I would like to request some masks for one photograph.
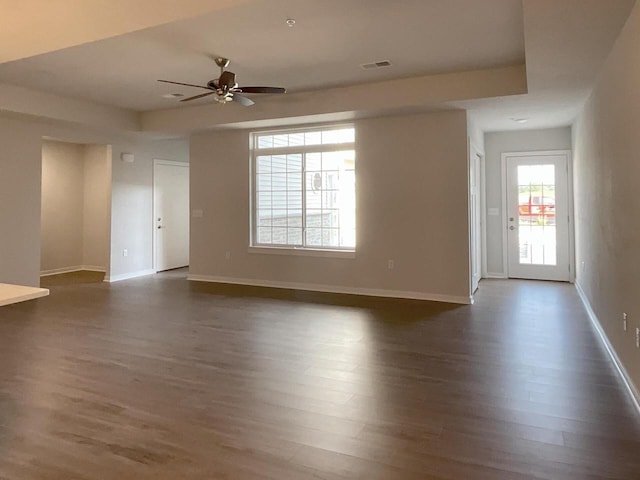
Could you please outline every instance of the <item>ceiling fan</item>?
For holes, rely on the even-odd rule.
[[[286,89],[281,87],[250,86],[239,87],[235,78],[235,73],[224,70],[230,63],[229,59],[219,57],[215,59],[216,64],[220,67],[221,73],[219,78],[210,80],[206,85],[198,85],[166,80],[157,80],[160,82],[197,88],[208,90],[208,92],[179,100],[182,102],[186,102],[213,95],[216,101],[223,104],[230,101],[234,101],[244,106],[251,106],[255,103],[249,98],[241,94],[245,93],[278,94],[286,93]]]

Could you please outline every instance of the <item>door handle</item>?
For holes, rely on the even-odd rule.
[[[510,225],[509,230],[515,230],[515,226],[511,226]]]

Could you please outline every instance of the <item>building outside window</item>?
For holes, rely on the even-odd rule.
[[[310,129],[252,133],[252,147],[252,246],[259,247],[356,251],[355,129],[351,126],[341,126]]]

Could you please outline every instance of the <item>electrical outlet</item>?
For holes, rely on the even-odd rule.
[[[128,251],[127,249],[123,249],[122,253],[123,257],[128,257]]]
[[[225,257],[228,261],[231,257],[231,253],[230,251],[226,251],[225,256]]]
[[[627,330],[627,313],[623,313],[623,328],[626,333]]]
[[[388,260],[388,269],[390,270],[394,269],[394,260]]]
[[[640,350],[640,328],[636,328],[635,332],[636,334],[636,348],[639,348]]]

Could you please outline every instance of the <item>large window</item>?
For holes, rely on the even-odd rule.
[[[355,250],[356,240],[356,224],[354,127],[341,127],[256,133],[252,134],[252,166],[253,186],[252,245],[261,247],[294,248],[325,250]]]

